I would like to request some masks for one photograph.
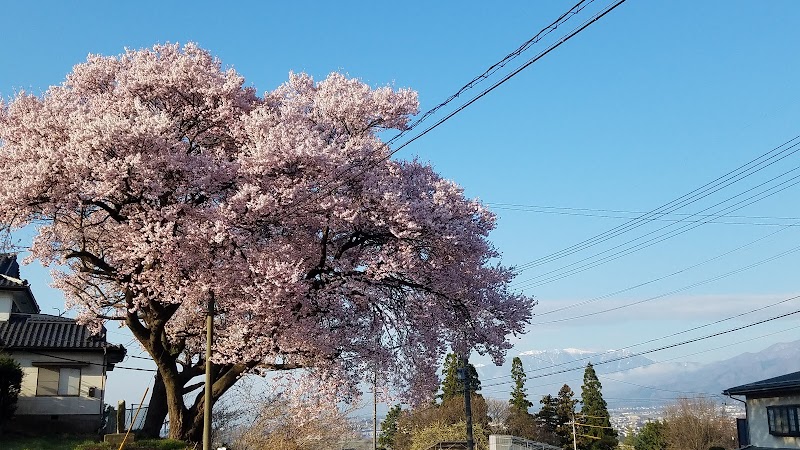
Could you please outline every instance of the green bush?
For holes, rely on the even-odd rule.
[[[23,372],[19,364],[13,359],[7,355],[0,354],[0,431],[4,423],[12,417],[16,409],[17,402],[21,387]]]

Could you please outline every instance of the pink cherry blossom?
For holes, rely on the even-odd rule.
[[[214,398],[218,398],[245,372],[303,367],[330,393],[342,399],[354,394],[366,373],[378,372],[381,380],[416,401],[427,397],[435,391],[437,362],[448,349],[479,351],[501,363],[511,335],[524,332],[534,300],[508,290],[513,271],[496,263],[499,254],[487,239],[496,219],[479,201],[466,199],[462,189],[421,162],[393,160],[377,133],[385,129],[404,129],[418,107],[416,92],[407,89],[375,88],[336,73],[319,82],[304,74],[290,74],[287,83],[259,97],[234,70],[226,70],[206,50],[192,45],[160,45],[111,57],[92,55],[69,74],[64,82],[39,97],[22,92],[0,108],[0,221],[12,230],[36,226],[32,257],[67,265],[68,272],[54,272],[55,285],[63,290],[82,321],[96,328],[109,319],[123,322],[155,360],[164,389],[164,412],[169,411],[173,437],[196,439],[198,422],[202,426],[202,395],[186,404],[181,393],[191,378],[203,373],[204,323],[209,298],[215,299]]]

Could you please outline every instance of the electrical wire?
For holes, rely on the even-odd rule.
[[[640,356],[647,354],[665,350],[716,337],[745,329],[800,313],[800,309],[790,312],[744,325],[703,336],[667,345],[644,351],[621,356],[596,363],[594,366],[604,365],[622,360]],[[549,373],[532,376],[528,375],[526,379],[530,380],[583,369],[583,367],[574,367],[551,372]],[[506,382],[488,385],[486,387],[509,384],[513,382]]]
[[[320,194],[322,198],[331,195],[340,187],[359,177],[379,164],[390,159],[396,153],[441,125],[518,74],[523,70],[535,63],[554,50],[624,3],[627,0],[617,0],[614,4],[610,5],[587,20],[582,24],[563,36],[544,50],[498,81],[494,83],[480,93],[410,139],[373,161],[367,163],[365,167],[352,176],[346,177],[347,173],[362,165],[363,161],[359,161],[349,166],[343,171],[332,176],[329,181],[316,188],[305,197],[298,200],[292,205],[296,208],[309,200],[315,195]],[[579,6],[584,2],[579,2],[550,25],[539,32],[537,36],[543,33],[550,33],[574,15],[575,8]],[[374,150],[373,154],[388,148],[388,143],[384,143]],[[399,135],[392,138],[392,142],[398,139]],[[538,41],[536,37],[531,39]],[[479,75],[476,79],[483,76]],[[403,130],[407,132],[411,130]]]
[[[600,296],[561,307],[536,313],[535,315],[539,317],[571,309],[593,303],[597,301],[612,297],[616,295],[634,290],[644,286],[658,282],[689,271],[749,247],[778,234],[796,225],[787,225],[782,228],[773,232],[713,257],[662,276],[658,277]]]
[[[500,61],[492,65],[485,71],[468,82],[457,91],[442,102],[427,111],[405,129],[387,141],[387,144],[391,144],[410,131],[417,127],[440,109],[446,106],[468,90],[473,88],[490,77],[499,70],[528,50],[533,45],[539,42],[545,37],[579,13],[595,0],[581,0],[551,23],[506,56]]]
[[[390,152],[390,156],[422,137],[468,107],[475,102],[506,82],[531,65],[535,63],[554,50],[602,18],[627,0],[618,0],[618,1],[599,12],[569,33],[526,62],[521,66],[461,106],[415,136],[394,149]]]
[[[800,325],[791,327],[777,331],[723,345],[695,352],[661,360],[660,363],[681,359],[688,357],[710,352],[733,346],[739,345],[743,343],[749,342],[800,328]],[[646,367],[654,363],[650,362],[635,366],[608,372],[597,373],[605,377],[605,375],[626,372],[638,368]],[[558,385],[564,383],[560,382],[533,385],[529,387],[534,388]],[[492,390],[486,391],[482,389],[481,393],[498,393],[506,391]],[[495,377],[484,380],[487,381],[495,379],[510,378],[510,375],[500,377]],[[513,383],[513,380],[506,383],[492,384],[485,386],[496,386]],[[576,370],[584,368],[585,366],[574,368]],[[549,368],[542,368],[543,371]],[[555,365],[551,367],[557,367]]]
[[[25,352],[48,357],[60,360],[88,365],[103,367],[105,366],[104,364],[96,363],[80,360],[49,354],[39,352],[27,349],[25,349]],[[120,369],[137,371],[156,372],[158,371],[155,369],[149,369],[129,367],[124,366],[114,365],[114,369]]]
[[[519,266],[516,270],[523,271],[562,258],[594,246],[648,223],[651,219],[660,217],[678,210],[756,173],[798,151],[796,147],[800,142],[796,142],[800,137],[799,135],[791,139],[744,164],[699,187],[636,218],[561,250],[549,254]],[[793,149],[789,154],[784,154]]]
[[[800,246],[798,246],[744,267],[731,271],[687,285],[662,294],[650,297],[621,305],[601,310],[563,318],[531,323],[531,326],[559,323],[581,319],[619,310],[662,298],[700,286],[714,282],[732,276],[759,266],[776,260],[787,255],[800,251]]]
[[[495,210],[503,210],[547,214],[597,218],[620,219],[634,219],[630,215],[638,216],[646,213],[639,211],[559,207],[486,202],[485,205]],[[714,214],[670,213],[660,217],[651,221],[681,222],[680,217],[696,216],[700,219],[685,221],[689,223],[701,222],[703,218],[716,217]],[[719,217],[735,219],[787,221],[800,221],[800,217],[749,216],[727,214]],[[774,222],[728,221],[712,220],[708,223],[718,224],[735,225],[770,226],[785,226],[785,223]],[[668,214],[680,218],[667,218]],[[612,214],[627,214],[630,216],[616,215]],[[798,226],[796,223],[790,226]]]
[[[682,226],[653,237],[632,246],[625,248],[630,244],[664,230],[671,228],[677,223],[686,222],[682,220],[665,226],[605,250],[596,254],[528,279],[513,284],[517,288],[529,288],[538,287],[599,266],[678,236],[708,223],[712,219],[708,219],[695,223],[686,223]],[[800,174],[778,183],[724,208],[714,214],[718,216],[729,211],[737,211],[800,184]],[[707,211],[730,201],[742,195],[752,191],[795,171],[800,170],[799,166],[777,176],[706,208],[702,211]],[[619,249],[619,251],[595,260],[599,256]],[[517,269],[517,273],[527,269]]]
[[[534,369],[527,373],[549,370],[555,368],[573,364],[577,362],[588,361],[594,358],[601,357],[605,354],[612,354],[649,344],[668,339],[688,333],[706,328],[762,311],[799,299],[800,295],[780,300],[776,302],[753,309],[711,322],[675,332],[659,337],[650,339],[622,347],[614,352],[596,353],[587,356],[576,358],[571,361],[554,364],[544,367]],[[760,337],[769,336],[773,334],[768,334]],[[491,378],[485,381],[491,380],[495,378]],[[504,376],[496,378],[505,378]]]

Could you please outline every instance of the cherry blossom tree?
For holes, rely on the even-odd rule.
[[[92,55],[74,68],[63,83],[38,96],[22,92],[0,106],[0,221],[11,231],[35,228],[31,257],[68,268],[53,272],[55,286],[61,288],[80,321],[97,329],[108,320],[126,325],[154,360],[159,370],[147,420],[150,427],[169,415],[171,437],[197,441],[202,434],[203,396],[196,378],[204,373],[204,322],[210,300],[216,305],[212,365],[214,402],[246,373],[302,367],[339,400],[355,395],[363,374],[377,370],[380,380],[415,401],[435,391],[438,360],[449,349],[490,354],[499,364],[509,346],[507,336],[524,332],[534,300],[508,290],[513,272],[497,263],[498,253],[487,239],[496,218],[477,201],[465,198],[462,189],[419,161],[394,161],[378,135],[384,129],[403,129],[418,107],[415,92],[406,89],[376,88],[335,73],[318,83],[305,74],[290,74],[288,82],[260,97],[233,69],[226,69],[206,51],[192,44],[157,46],[112,57]]]

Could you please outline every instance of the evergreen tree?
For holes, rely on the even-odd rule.
[[[540,399],[541,409],[535,416],[543,431],[546,433],[555,435],[559,425],[557,411],[557,407],[558,403],[556,398],[549,394],[547,394]]]
[[[385,418],[381,423],[381,431],[378,440],[378,448],[382,450],[395,449],[394,440],[397,430],[398,420],[400,417],[402,411],[401,406],[398,404],[389,409]]]
[[[505,434],[508,434],[536,441],[542,441],[544,436],[541,429],[534,416],[527,412],[514,409],[512,409],[506,422],[506,429]]]
[[[23,376],[23,372],[19,364],[9,356],[0,354],[0,431],[2,431],[2,425],[11,418],[16,410],[17,402],[21,387],[21,383]]]
[[[571,423],[573,419],[577,401],[574,397],[574,391],[565,383],[560,390],[556,402],[556,417],[557,421],[556,434],[559,440],[558,444],[563,448],[568,450],[573,448],[573,435]]]
[[[442,387],[442,392],[438,397],[443,401],[458,397],[463,397],[463,392],[464,382],[458,378],[458,370],[463,366],[463,360],[453,353],[449,353],[445,359],[442,372],[443,376]],[[468,363],[466,373],[470,387],[470,391],[474,394],[481,389],[481,384],[475,367],[470,363]]]
[[[591,363],[588,363],[584,374],[584,381],[582,386],[581,397],[582,408],[576,422],[584,426],[578,425],[578,434],[591,436],[592,438],[585,437],[579,440],[581,450],[613,450],[618,444],[617,432],[611,427],[609,414],[606,403],[602,396],[602,386]]]
[[[514,357],[512,361],[511,376],[514,383],[514,388],[511,394],[511,398],[509,401],[512,409],[521,412],[527,413],[532,404],[527,398],[526,390],[524,386],[526,378],[521,359],[518,357]]]
[[[665,423],[657,420],[648,422],[644,425],[636,437],[635,437],[633,446],[635,450],[667,450],[667,443],[664,435],[665,433]]]

